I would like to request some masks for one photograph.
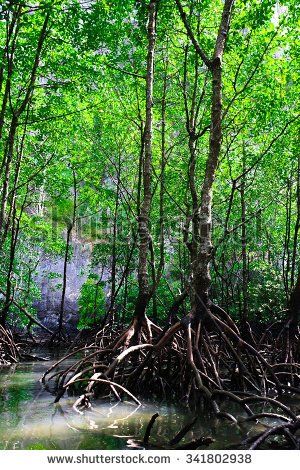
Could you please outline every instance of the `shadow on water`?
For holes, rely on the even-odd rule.
[[[74,397],[63,397],[58,405],[54,405],[53,398],[43,387],[40,381],[41,376],[50,365],[52,362],[27,362],[0,369],[0,449],[62,449],[66,450],[77,449],[123,449],[130,448],[130,441],[143,439],[146,427],[152,415],[156,412],[160,415],[153,428],[151,435],[151,444],[168,448],[168,441],[185,425],[195,416],[188,408],[163,404],[159,402],[143,401],[143,406],[138,407],[129,402],[109,402],[99,401],[93,404],[93,408],[80,414],[73,410]],[[248,425],[247,429],[239,428],[231,424],[217,420],[203,411],[198,410],[199,419],[185,438],[188,441],[204,436],[210,436],[216,440],[209,448],[214,449],[235,448],[245,434],[256,433],[264,429],[263,425],[254,424]]]

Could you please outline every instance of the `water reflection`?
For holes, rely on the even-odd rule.
[[[35,362],[15,365],[9,368],[0,369],[0,449],[60,449],[65,450],[78,449],[82,450],[107,449],[122,449],[134,447],[137,440],[142,440],[149,420],[154,413],[159,413],[160,417],[156,421],[151,434],[151,443],[155,446],[168,448],[168,443],[183,426],[193,419],[194,414],[188,409],[147,401],[142,407],[128,402],[114,403],[98,402],[90,409],[81,414],[76,412],[73,408],[74,398],[63,397],[59,404],[54,404],[52,396],[44,389],[39,380],[44,372],[49,366],[50,362]],[[242,436],[254,432],[260,432],[258,426],[264,426],[251,423],[245,428],[238,427],[229,423],[217,420],[203,409],[198,410],[199,419],[184,440],[188,441],[195,440],[204,435],[213,437],[215,441],[209,448],[214,449],[223,449],[230,446],[235,447],[241,440]],[[241,413],[239,409],[231,409],[237,414]]]

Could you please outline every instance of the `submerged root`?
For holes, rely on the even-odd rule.
[[[202,436],[199,438],[191,441],[189,440],[182,444],[178,446],[177,444],[181,442],[188,435],[189,431],[191,431],[197,420],[197,417],[190,422],[186,425],[168,442],[155,442],[153,443],[150,437],[153,427],[159,415],[157,412],[151,418],[146,428],[143,440],[137,440],[130,439],[129,443],[131,448],[142,449],[140,448],[153,449],[159,449],[190,450],[198,449],[200,447],[207,447],[214,442],[213,438],[209,436]]]
[[[299,435],[296,434],[300,427],[300,420],[298,417],[295,421],[274,426],[255,436],[248,439],[245,443],[251,450],[255,450],[260,448],[270,437],[275,436],[283,436],[287,442],[289,448],[293,449],[298,450],[300,449],[300,442]]]
[[[95,341],[91,344],[71,352],[55,364],[44,374],[42,381],[49,386],[49,381],[54,380],[57,402],[67,390],[68,394],[76,393],[79,385],[90,398],[100,398],[110,394],[119,401],[123,395],[140,405],[139,396],[162,397],[192,403],[204,399],[207,405],[218,418],[228,420],[238,425],[245,422],[271,418],[292,427],[299,417],[287,406],[282,403],[282,397],[300,393],[300,366],[297,362],[282,361],[282,354],[276,355],[268,345],[267,335],[258,343],[251,334],[251,343],[244,339],[232,319],[221,309],[214,305],[213,313],[209,312],[206,319],[195,324],[191,315],[187,315],[180,321],[162,330],[146,318],[141,322],[134,319],[127,329],[120,331],[116,325],[107,326],[97,334]],[[226,404],[229,400],[238,404],[243,416],[236,416],[226,411]],[[74,363],[66,368],[61,369],[65,360],[74,357]],[[290,361],[296,357],[288,355]]]

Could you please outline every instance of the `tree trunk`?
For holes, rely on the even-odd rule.
[[[73,199],[73,210],[72,217],[70,221],[68,221],[67,234],[65,251],[63,271],[63,277],[62,294],[61,298],[59,314],[58,329],[57,333],[59,341],[63,336],[63,328],[64,312],[65,300],[67,284],[67,271],[70,248],[71,238],[72,231],[75,225],[76,220],[77,204],[77,185],[76,174],[73,168],[73,192],[74,190]]]
[[[245,327],[246,323],[248,320],[248,271],[247,248],[247,239],[246,216],[245,188],[245,175],[242,178],[240,190],[241,202],[241,243],[242,265],[242,304],[241,319],[242,327]],[[245,156],[243,156],[243,172],[245,172]]]
[[[291,276],[290,283],[292,287],[294,284],[296,268],[296,262],[298,246],[298,240],[300,228],[300,155],[298,155],[297,168],[297,174],[296,199],[296,219],[293,238],[292,258],[291,269]]]
[[[294,328],[299,324],[300,314],[300,268],[299,270],[297,280],[293,289],[290,296],[289,308],[290,310],[290,325],[293,329]]]
[[[187,33],[191,40],[197,53],[210,70],[212,79],[211,118],[209,153],[206,163],[205,174],[200,197],[199,226],[199,243],[196,244],[196,252],[194,260],[192,260],[192,285],[194,293],[194,304],[192,309],[194,314],[199,320],[203,317],[207,308],[209,308],[209,301],[211,281],[210,268],[210,264],[212,253],[212,189],[219,160],[222,136],[222,59],[225,47],[226,40],[230,24],[231,12],[234,0],[225,0],[222,16],[216,41],[212,60],[209,60],[198,43],[190,27],[180,1],[176,0],[179,12],[186,29]],[[194,149],[190,148],[190,152],[194,153]]]
[[[109,308],[111,317],[114,322],[115,318],[115,308],[116,286],[117,264],[117,242],[118,220],[118,216],[120,192],[120,183],[121,161],[121,157],[119,154],[118,161],[118,166],[117,173],[118,171],[116,189],[115,204],[113,220],[112,254],[111,271],[111,289],[110,304]]]
[[[154,58],[156,35],[156,12],[157,0],[151,0],[149,4],[148,27],[148,43],[147,66],[146,91],[146,116],[144,132],[144,153],[143,176],[143,194],[138,221],[139,249],[138,281],[139,287],[139,291],[135,309],[135,316],[141,323],[145,317],[146,308],[150,299],[149,291],[148,272],[148,254],[150,239],[149,221],[151,206],[152,156],[152,141],[153,113],[152,109],[153,105]]]
[[[12,283],[13,271],[18,240],[20,227],[20,223],[21,219],[27,199],[28,192],[26,193],[20,211],[19,217],[17,217],[16,212],[16,199],[14,202],[14,206],[12,212],[12,221],[11,234],[9,254],[9,260],[8,269],[6,275],[6,282],[5,299],[3,308],[1,312],[0,320],[0,324],[5,327],[9,310],[11,305],[14,301],[12,294],[13,287]]]
[[[201,193],[200,216],[200,241],[197,252],[196,259],[197,266],[194,270],[194,288],[196,296],[196,307],[198,312],[203,312],[203,305],[208,308],[209,300],[209,293],[211,281],[210,269],[210,265],[212,249],[212,188],[219,159],[221,144],[222,97],[222,78],[221,57],[214,57],[212,65],[212,97],[211,120],[210,141],[209,154],[206,166],[205,177]]]

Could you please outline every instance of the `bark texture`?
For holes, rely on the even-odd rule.
[[[149,299],[150,294],[149,290],[148,271],[147,262],[148,264],[148,252],[151,239],[149,225],[149,221],[151,206],[151,199],[152,195],[151,191],[152,171],[152,144],[153,122],[153,93],[154,71],[154,62],[156,35],[156,30],[157,0],[152,0],[149,4],[148,29],[147,75],[146,84],[146,115],[144,133],[144,151],[143,174],[143,194],[138,221],[139,249],[139,257],[138,276],[139,292],[135,310],[135,316],[143,321],[145,316],[145,312]]]

